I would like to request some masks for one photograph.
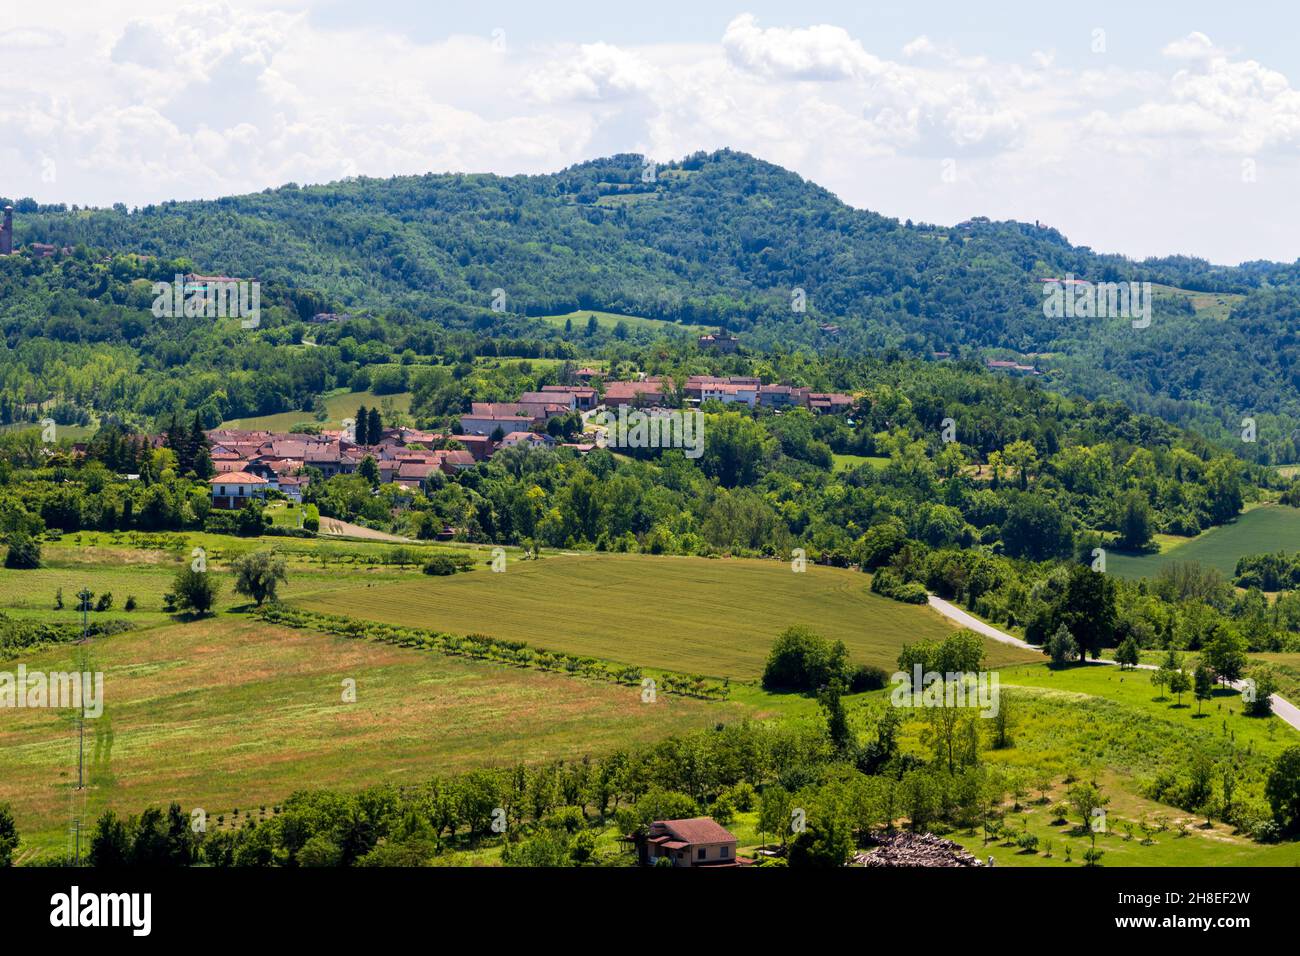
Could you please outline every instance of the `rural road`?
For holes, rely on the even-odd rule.
[[[1041,648],[1023,641],[980,620],[947,601],[932,594],[927,598],[929,606],[960,625],[996,641],[1016,647],[1041,653]],[[1300,708],[1275,693],[1270,698],[1274,714],[1300,732]],[[1156,665],[1138,664],[1137,669],[1154,670]],[[1101,659],[1092,663],[1114,665],[1115,661]],[[1233,682],[1234,689],[1241,690],[1242,682]]]

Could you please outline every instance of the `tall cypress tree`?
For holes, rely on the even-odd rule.
[[[355,425],[355,439],[357,444],[362,445],[369,445],[368,436],[369,419],[367,407],[361,404],[356,412]]]

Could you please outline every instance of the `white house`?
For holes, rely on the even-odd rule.
[[[212,496],[212,504],[214,508],[227,510],[242,508],[252,500],[264,498],[269,483],[266,478],[246,472],[238,471],[215,476],[209,479]]]

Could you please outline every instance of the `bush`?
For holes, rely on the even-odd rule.
[[[5,557],[4,566],[9,569],[35,569],[41,567],[41,551],[39,543],[30,535],[21,531],[16,531],[7,536],[5,540],[8,549]]]
[[[124,611],[129,612],[134,611],[137,607],[137,603],[136,598],[132,595],[129,594],[124,604]]]
[[[431,557],[423,567],[423,573],[431,575],[444,576],[471,570],[474,565],[473,559],[465,555],[438,554]]]
[[[873,573],[870,591],[900,602],[912,604],[925,604],[929,600],[925,586],[918,582],[908,582],[897,572],[889,568],[883,568]]]
[[[106,592],[100,595],[96,603],[95,610],[101,612],[110,610],[113,604],[113,597],[111,592]]]
[[[762,679],[763,688],[772,691],[812,692],[826,685],[834,678],[843,679],[848,669],[847,650],[842,642],[831,642],[804,628],[795,626],[789,628],[778,637],[766,663]]]

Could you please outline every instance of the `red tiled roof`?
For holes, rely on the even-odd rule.
[[[738,839],[729,831],[708,816],[677,820],[655,821],[656,825],[661,825],[675,837],[689,844],[734,842]]]
[[[268,483],[265,478],[245,472],[239,471],[216,476],[208,479],[208,484],[264,484]]]

